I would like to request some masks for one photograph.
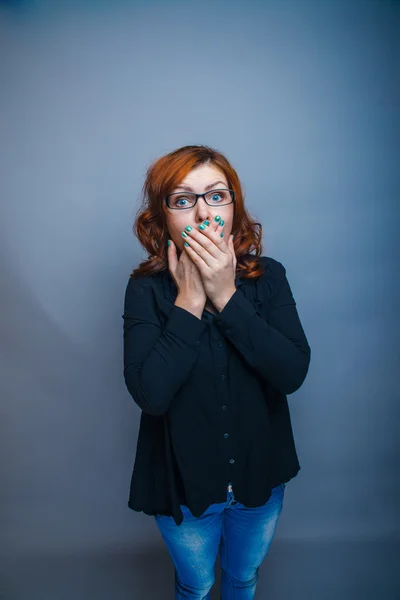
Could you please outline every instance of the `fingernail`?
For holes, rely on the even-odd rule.
[[[170,246],[171,242],[170,238],[169,240],[168,238],[167,245]]]
[[[206,227],[206,225],[202,224],[200,224],[199,227],[199,229],[204,230]]]
[[[186,246],[188,246],[190,245],[186,242],[184,242],[185,247]]]
[[[206,220],[202,223],[207,226],[209,225],[209,221],[207,220]]]
[[[234,239],[234,235],[232,235],[232,239]]]
[[[220,226],[223,226],[224,224],[224,220],[221,220],[219,223]]]
[[[218,214],[217,216],[215,216],[214,220],[217,222],[219,222],[221,218]]]
[[[224,233],[223,231],[220,235],[220,237],[224,237]]]
[[[192,227],[189,225],[185,227],[185,230],[189,232],[192,230]]]
[[[184,237],[188,237],[188,234],[184,231],[180,233],[182,234],[181,235]]]

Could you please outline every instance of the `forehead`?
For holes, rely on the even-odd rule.
[[[210,165],[203,165],[198,167],[190,172],[186,176],[178,185],[186,185],[192,187],[201,184],[201,185],[210,184],[217,181],[221,181],[226,184],[226,178],[223,172],[222,172],[214,166]]]

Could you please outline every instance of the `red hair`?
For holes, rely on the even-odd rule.
[[[133,227],[133,233],[149,254],[148,259],[142,262],[131,274],[131,278],[152,275],[168,268],[167,243],[169,237],[163,209],[166,196],[181,183],[188,173],[199,166],[210,164],[220,170],[226,177],[229,189],[233,190],[235,194],[232,234],[234,234],[234,245],[237,261],[236,274],[240,273],[241,277],[253,279],[260,276],[265,271],[255,257],[261,256],[262,252],[262,225],[252,220],[244,205],[244,196],[238,175],[225,156],[216,150],[207,146],[199,145],[188,145],[180,148],[154,161],[147,170],[146,177],[142,190],[142,203],[137,213]],[[255,256],[248,255],[255,250]]]

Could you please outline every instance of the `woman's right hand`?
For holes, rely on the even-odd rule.
[[[178,260],[176,244],[171,240],[167,250],[168,262],[169,271],[178,289],[178,295],[179,301],[186,305],[192,306],[197,311],[201,310],[200,316],[204,308],[207,297],[203,284],[200,272],[195,264],[186,252],[182,251]]]

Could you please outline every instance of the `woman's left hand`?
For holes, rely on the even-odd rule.
[[[223,227],[213,221],[211,225],[206,225],[204,230],[191,228],[190,232],[185,228],[187,235],[184,239],[190,246],[184,245],[184,249],[199,269],[202,278],[205,291],[207,295],[217,310],[221,312],[223,308],[236,291],[235,281],[237,261],[234,248],[232,235],[227,241],[220,235],[223,231]]]

